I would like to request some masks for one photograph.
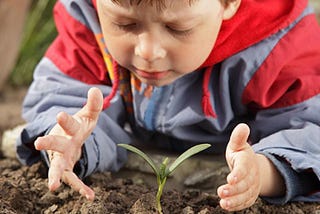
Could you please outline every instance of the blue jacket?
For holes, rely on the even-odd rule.
[[[35,150],[33,143],[38,136],[45,135],[56,123],[55,117],[61,110],[74,115],[85,103],[88,89],[93,86],[100,88],[106,97],[112,98],[106,109],[101,113],[97,126],[84,145],[82,158],[76,166],[76,170],[81,178],[98,171],[117,171],[126,160],[126,152],[116,146],[119,143],[130,143],[135,139],[150,145],[181,152],[195,144],[206,142],[212,144],[211,152],[218,153],[224,152],[231,132],[237,123],[244,122],[250,126],[251,132],[249,141],[255,151],[268,157],[284,177],[287,189],[286,196],[279,198],[269,198],[269,202],[284,203],[291,200],[320,201],[320,93],[320,28],[312,11],[305,0],[264,1],[262,7],[259,1],[243,0],[238,13],[233,19],[224,22],[216,44],[206,62],[195,72],[189,74],[166,86],[160,87],[153,87],[143,84],[133,77],[124,69],[116,65],[104,44],[95,6],[95,1],[87,0],[59,0],[55,8],[55,19],[59,34],[34,72],[34,80],[23,103],[23,115],[28,123],[17,142],[17,152],[21,163],[32,164],[40,160],[40,152]],[[108,97],[114,89],[119,89],[116,94]],[[129,124],[132,131],[128,131],[126,124]],[[272,7],[281,9],[268,10]]]

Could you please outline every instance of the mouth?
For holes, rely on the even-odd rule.
[[[148,79],[155,80],[159,80],[163,78],[169,74],[169,71],[168,70],[164,71],[148,71],[137,69],[135,71],[137,75],[143,78]]]

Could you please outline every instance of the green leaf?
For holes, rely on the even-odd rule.
[[[210,147],[212,145],[208,144],[201,144],[194,146],[190,148],[179,156],[171,165],[168,170],[167,175],[171,174],[182,162],[193,155],[202,151]]]
[[[122,147],[128,150],[137,154],[145,160],[150,166],[156,175],[159,176],[159,172],[155,164],[152,160],[152,159],[148,157],[145,153],[135,147],[128,144],[118,144],[118,146]]]
[[[161,183],[165,178],[167,176],[166,172],[167,170],[167,166],[169,159],[170,158],[166,157],[161,164],[159,168],[159,174]]]

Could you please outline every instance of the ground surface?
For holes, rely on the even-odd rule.
[[[155,213],[153,198],[156,190],[155,187],[140,179],[132,179],[128,178],[122,174],[114,175],[107,173],[100,173],[93,175],[84,181],[96,191],[96,198],[93,202],[89,202],[68,187],[64,186],[54,193],[48,192],[46,175],[47,169],[40,163],[30,167],[22,166],[17,160],[7,158],[0,154],[0,213],[28,213],[32,214],[43,213],[114,213],[118,214],[127,213]],[[170,186],[166,187],[162,199],[162,203],[164,214],[186,213],[190,214],[195,213],[226,213],[219,207],[217,196],[196,188],[180,190],[175,189]],[[20,107],[22,99],[25,93],[25,89],[17,89],[7,88],[0,96],[0,136],[5,129],[11,128],[24,122],[20,116]],[[275,213],[277,214],[286,213],[290,214],[297,213],[320,214],[320,204],[293,203],[283,206],[276,206],[267,204],[259,199],[253,207],[236,213]],[[141,175],[142,178],[147,176]]]
[[[3,156],[0,149],[0,214],[5,213],[33,214],[42,213],[46,214],[53,213],[89,213],[104,214],[114,213],[118,214],[129,213],[155,213],[152,203],[148,204],[155,193],[155,187],[141,178],[149,177],[140,173],[139,179],[128,179],[128,173],[124,173],[113,175],[106,173],[95,174],[84,181],[91,186],[96,191],[96,198],[94,202],[89,202],[67,187],[60,188],[57,192],[53,193],[48,192],[46,175],[47,169],[40,163],[36,164],[31,167],[22,166],[16,159],[10,159]],[[202,190],[196,189],[177,190],[173,184],[166,186],[162,200],[163,209],[165,214],[186,213],[190,214],[195,213],[225,213],[218,205],[218,199],[216,195],[206,193]],[[24,121],[20,118],[21,102],[26,90],[19,88],[14,89],[9,87],[2,87],[2,81],[0,88],[5,88],[0,95],[0,141],[4,130],[12,128]],[[268,205],[259,199],[253,207],[238,213],[268,213],[280,214],[284,213],[293,214],[320,214],[320,203],[293,203],[281,206]],[[319,0],[311,0],[310,2],[315,6],[319,19],[320,17],[320,5]],[[223,181],[224,177],[219,178]]]

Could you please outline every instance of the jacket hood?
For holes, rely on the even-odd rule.
[[[289,25],[294,20],[295,20],[308,4],[308,0],[283,0],[279,1],[269,0],[242,0],[241,4],[235,16],[230,19],[223,22],[215,45],[206,61],[203,63],[202,67],[212,66],[217,63],[222,61],[238,52],[247,48],[275,33],[281,29]]]
[[[239,8],[236,14],[229,20],[223,21],[217,40],[210,54],[201,67],[213,66],[214,64],[218,63],[242,50],[243,50],[275,33],[281,29],[289,25],[304,9],[308,5],[308,0],[242,0]],[[96,4],[96,0],[92,0],[94,7],[97,8]]]
[[[202,88],[203,92],[202,103],[202,107],[205,115],[211,117],[216,117],[210,101],[210,94],[208,90],[209,80],[212,71],[211,67],[218,63],[247,48],[253,45],[284,28],[290,25],[302,12],[308,4],[308,0],[282,0],[278,1],[272,0],[242,0],[239,8],[236,14],[231,19],[223,21],[217,40],[208,57],[200,67],[201,68],[206,68],[205,70]],[[119,85],[119,75],[124,72],[119,72],[119,67],[116,62],[113,62],[114,67],[113,71],[115,78],[113,82],[112,92],[104,101],[104,108],[107,108]],[[92,0],[94,6],[97,10],[96,0]]]

